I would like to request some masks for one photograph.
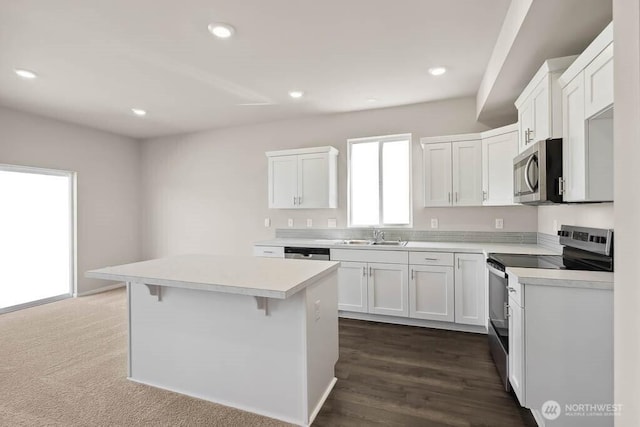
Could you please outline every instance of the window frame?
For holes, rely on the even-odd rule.
[[[397,134],[369,137],[353,138],[347,140],[347,228],[365,228],[369,229],[380,228],[413,228],[413,140],[411,132],[410,133]],[[352,223],[352,190],[351,166],[352,148],[354,144],[378,142],[378,193],[379,201],[378,205],[379,213],[379,220],[377,225],[357,225]],[[408,141],[409,146],[408,161],[409,208],[409,220],[408,224],[393,224],[384,222],[383,209],[384,204],[383,183],[383,147],[384,143],[401,141]]]

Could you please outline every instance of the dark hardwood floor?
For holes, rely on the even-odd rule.
[[[500,426],[511,427],[536,425],[530,413],[520,407],[512,396],[504,391],[490,355],[486,335],[340,319],[340,356],[336,368],[337,384],[314,422],[314,426],[352,426],[375,425],[416,426]]]

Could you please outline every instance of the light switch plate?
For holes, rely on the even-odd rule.
[[[269,226],[270,228],[271,223],[270,218],[265,218],[264,221],[264,227],[268,228]]]
[[[287,222],[288,226],[289,227],[293,227],[294,225],[294,220],[290,218],[289,218]]]
[[[436,218],[431,218],[430,224],[431,226],[431,228],[436,229],[438,228],[438,219]]]
[[[329,228],[336,228],[337,226],[337,220],[334,218],[329,218],[327,222],[328,229]]]
[[[306,221],[306,225],[307,227],[311,227],[313,226],[313,222],[312,219],[307,219]]]
[[[504,223],[502,218],[497,218],[499,219],[495,219],[495,228],[498,229],[503,229],[503,227]]]

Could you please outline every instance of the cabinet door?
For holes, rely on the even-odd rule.
[[[564,182],[563,201],[580,201],[585,199],[586,179],[586,156],[584,96],[584,74],[581,73],[562,89],[563,127],[563,178]]]
[[[519,110],[518,118],[519,124],[519,152],[526,150],[529,146],[531,142],[530,135],[534,128],[534,119],[532,98],[530,96],[521,107]]]
[[[455,254],[455,322],[463,324],[486,326],[487,321],[486,308],[486,269],[484,256],[480,254]]]
[[[483,205],[513,205],[513,160],[518,154],[518,132],[512,132],[483,139],[482,144]]]
[[[409,316],[415,318],[443,321],[454,322],[454,280],[452,267],[410,265],[409,296]]]
[[[328,159],[329,155],[326,153],[316,153],[312,154],[303,154],[298,156],[297,178],[298,186],[298,196],[297,207],[304,208],[325,208],[329,207],[329,176]]]
[[[518,305],[514,299],[509,298],[509,304],[508,308],[509,316],[509,336],[508,371],[509,381],[513,390],[522,406],[526,406],[524,380],[525,367],[524,326],[524,309]]]
[[[452,203],[452,172],[451,143],[423,144],[423,175],[424,197],[424,205],[427,207],[440,206],[450,206]]]
[[[297,185],[297,176],[298,160],[296,155],[290,156],[282,156],[270,157],[268,165],[269,171],[269,186],[268,190],[269,198],[269,208],[293,208],[297,207],[297,198],[298,194]]]
[[[454,205],[461,206],[477,206],[482,205],[482,145],[480,140],[473,140],[471,141],[462,141],[452,143],[453,159],[453,197]]]
[[[370,313],[407,317],[409,313],[408,306],[408,266],[400,264],[392,264],[368,263],[368,308]]]
[[[338,306],[339,310],[358,312],[368,312],[368,305],[367,268],[367,264],[360,262],[341,262],[338,272]]]
[[[585,88],[585,117],[588,118],[596,114],[605,109],[614,103],[613,54],[613,42],[595,58],[584,70]]]
[[[551,115],[550,98],[549,78],[544,78],[538,85],[531,95],[531,99],[533,111],[533,127],[529,137],[529,144],[552,137],[550,115]]]

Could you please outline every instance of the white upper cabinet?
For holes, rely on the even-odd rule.
[[[465,139],[469,137],[479,138],[477,134],[458,135],[463,140],[456,140],[456,136],[438,138],[421,138],[423,153],[423,171],[424,203],[425,207],[450,206],[477,206],[482,205],[482,147],[479,139]]]
[[[471,141],[452,142],[452,151],[453,165],[452,169],[453,177],[452,181],[453,187],[453,197],[454,205],[459,206],[475,206],[482,205],[482,148],[481,141],[477,140]]]
[[[576,56],[568,56],[560,58],[549,59],[543,64],[530,82],[515,102],[515,106],[518,110],[519,136],[519,151],[521,152],[528,148],[532,143],[549,138],[561,138],[562,132],[561,91],[558,82],[559,75],[575,60]]]
[[[559,79],[562,90],[563,137],[563,169],[562,184],[563,200],[567,202],[593,202],[613,200],[613,28],[611,23],[587,48],[566,71]]]
[[[318,147],[316,148],[275,151],[267,152],[268,162],[268,180],[269,208],[294,209],[337,208],[337,162],[338,150],[332,147]]]
[[[587,118],[591,117],[609,107],[613,105],[614,99],[613,50],[613,41],[584,69],[585,93],[585,114]]]
[[[518,125],[514,124],[488,132],[483,133],[482,142],[482,169],[483,205],[488,206],[498,206],[513,205],[513,159],[518,153]]]

